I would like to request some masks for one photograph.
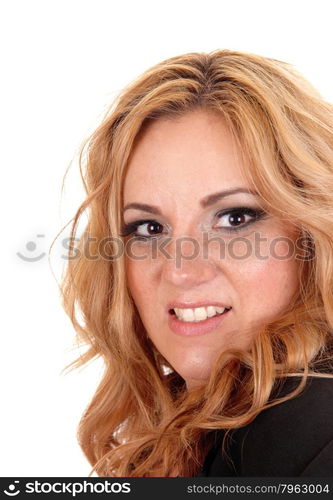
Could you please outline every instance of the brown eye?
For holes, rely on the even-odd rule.
[[[133,235],[133,238],[140,240],[148,240],[159,235],[159,234],[163,233],[164,228],[163,225],[153,220],[146,220],[139,220],[128,224],[124,224],[121,231],[120,235],[124,237],[131,235]]]
[[[232,225],[236,225],[247,222],[246,221],[246,218],[244,214],[237,215],[233,214],[231,215],[229,215],[229,219],[228,222]]]
[[[265,217],[266,213],[260,209],[254,209],[247,207],[238,207],[231,209],[222,211],[217,214],[217,218],[219,219],[219,223],[215,227],[221,231],[232,232],[240,231],[245,228],[249,225]]]
[[[139,228],[141,228],[146,225],[147,226],[146,230],[149,235],[152,235],[161,233],[163,230],[163,226],[160,224],[156,222],[150,222],[146,224],[143,224],[140,226],[138,228],[137,234],[142,235]]]

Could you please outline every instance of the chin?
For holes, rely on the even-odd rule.
[[[200,366],[194,365],[196,366],[189,366],[185,367],[182,365],[178,370],[176,366],[175,369],[180,376],[184,379],[187,387],[189,389],[203,385],[207,384],[210,374],[210,367],[203,367],[202,364]]]

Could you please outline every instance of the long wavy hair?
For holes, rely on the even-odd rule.
[[[87,346],[87,350],[66,368],[78,368],[97,356],[103,358],[104,372],[99,385],[81,420],[78,430],[78,440],[95,473],[101,476],[171,476],[175,470],[179,476],[195,476],[201,467],[215,431],[222,428],[228,432],[249,423],[264,409],[294,397],[302,391],[309,376],[332,377],[333,286],[333,106],[325,101],[311,85],[288,64],[275,59],[228,50],[218,50],[208,53],[192,53],[170,58],[150,68],[121,92],[97,129],[81,148],[80,169],[87,196],[71,221],[71,238],[78,243],[69,249],[68,262],[61,281],[62,305],[71,320],[80,342]],[[298,227],[305,243],[306,257],[300,260],[298,292],[289,308],[277,318],[258,329],[250,348],[246,351],[233,349],[219,354],[206,386],[188,392],[183,380],[156,349],[148,337],[127,286],[124,254],[119,251],[121,228],[122,191],[128,160],[140,130],[161,117],[174,118],[195,109],[216,110],[225,121],[236,140],[246,165],[245,176],[274,214],[290,221]],[[280,398],[271,396],[287,377],[300,377],[296,389]],[[100,243],[108,237],[111,258],[101,258]],[[78,224],[83,214],[89,215],[84,233],[77,237]],[[85,251],[88,235],[90,239],[89,257]],[[227,440],[223,440],[222,452],[227,454]]]

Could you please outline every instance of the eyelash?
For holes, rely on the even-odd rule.
[[[251,224],[263,219],[267,214],[261,209],[255,209],[247,207],[236,207],[236,208],[220,211],[216,215],[216,217],[221,218],[227,215],[249,215],[253,219],[245,223],[239,227],[227,228],[223,228],[223,230],[229,233],[236,233],[241,231],[248,227]],[[139,235],[134,232],[141,226],[147,224],[158,224],[163,227],[162,225],[155,220],[151,219],[142,219],[135,221],[128,224],[123,224],[121,231],[120,236],[125,237],[133,234],[133,238],[138,240],[145,241],[150,240],[163,233],[157,233],[156,235],[146,236]]]

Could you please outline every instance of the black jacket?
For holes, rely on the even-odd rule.
[[[198,477],[224,477],[237,476],[246,477],[253,476],[262,477],[266,476],[289,477],[314,477],[319,476],[333,477],[333,379],[309,377],[305,388],[300,395],[263,411],[247,426],[232,431],[228,452],[229,460],[222,456],[221,447],[224,431],[217,431],[215,444],[208,454],[203,467]],[[278,397],[288,393],[299,384],[300,378],[287,379]]]

